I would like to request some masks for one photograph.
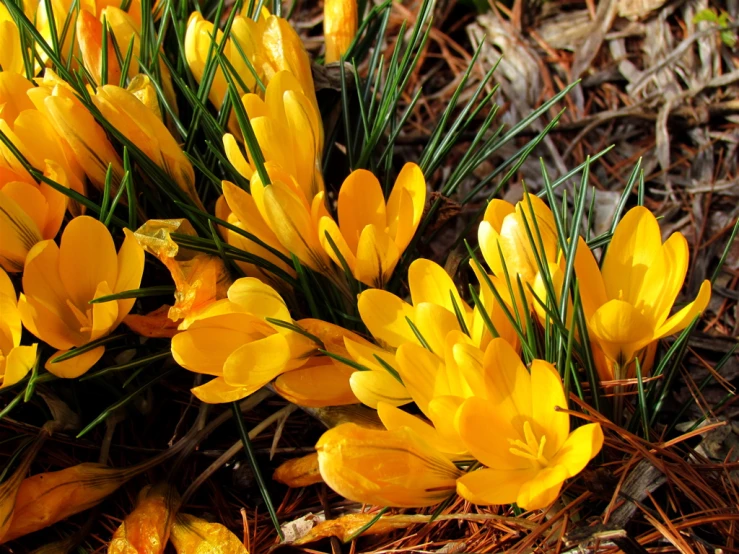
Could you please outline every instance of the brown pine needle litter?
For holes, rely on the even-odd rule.
[[[314,446],[324,430],[346,420],[378,423],[373,412],[344,408],[297,409],[267,388],[241,401],[238,423],[230,406],[200,404],[189,391],[205,381],[177,368],[168,354],[150,362],[165,375],[119,406],[103,425],[46,432],[48,410],[37,394],[13,401],[16,392],[0,395],[0,470],[7,468],[0,484],[0,553],[102,553],[137,505],[139,492],[162,482],[182,494],[181,502],[168,497],[171,510],[158,531],[173,542],[158,554],[329,552],[333,554],[425,552],[441,553],[690,553],[739,552],[739,354],[739,241],[734,241],[714,282],[712,299],[685,345],[675,336],[659,341],[662,354],[675,345],[685,351],[674,372],[613,382],[601,381],[598,392],[583,383],[586,395],[623,402],[626,425],[616,424],[570,390],[572,424],[600,423],[605,436],[603,449],[581,474],[566,482],[559,499],[546,511],[525,512],[515,506],[481,508],[457,496],[438,506],[416,510],[369,507],[341,498],[320,480]],[[498,85],[499,120],[511,127],[577,79],[581,82],[509,145],[485,159],[451,197],[438,193],[425,206],[439,200],[441,208],[416,247],[423,256],[443,262],[453,274],[467,253],[458,238],[485,205],[476,188],[566,107],[561,119],[497,195],[516,201],[525,190],[544,191],[545,183],[537,158],[558,177],[612,145],[590,168],[592,238],[607,233],[632,169],[641,164],[645,206],[659,216],[663,237],[680,230],[688,240],[691,262],[682,299],[694,298],[703,279],[711,279],[739,218],[739,50],[726,42],[737,33],[737,1],[583,0],[524,1],[438,0],[429,39],[399,101],[399,114],[414,101],[413,93],[424,87],[394,144],[395,157],[416,161],[455,92],[477,48],[480,53],[459,96],[468,101],[494,64],[503,57],[484,93]],[[132,372],[114,370],[104,377],[85,380],[84,396],[70,383],[37,381],[36,393],[55,392],[86,425],[137,388],[127,383]],[[322,53],[321,3],[298,0],[283,3],[314,61]],[[31,514],[57,486],[44,488],[38,482],[58,479],[62,471],[106,475],[91,480],[108,489],[84,498],[67,493],[41,514]],[[399,41],[405,40],[421,8],[421,0],[393,2],[384,46],[388,59]],[[314,65],[313,70],[324,120],[341,121],[340,111],[324,107],[341,102],[340,67]],[[638,408],[641,386],[673,380],[656,421],[641,421]],[[475,139],[475,132],[465,132],[430,180],[431,190],[440,191]],[[13,510],[27,528],[4,527],[4,490],[17,485],[21,488]],[[131,320],[157,338],[175,333],[166,318]],[[170,282],[163,266],[152,267],[149,287]],[[34,526],[34,517],[60,523],[15,540]],[[260,489],[269,491],[282,537],[278,534]],[[161,305],[140,297],[141,314],[159,311]],[[358,67],[345,66],[348,77],[367,74],[366,61]],[[129,361],[124,343],[117,345],[121,367]],[[327,183],[342,170],[324,167]],[[724,8],[731,15],[725,26],[716,19]],[[227,22],[231,4],[219,15]]]

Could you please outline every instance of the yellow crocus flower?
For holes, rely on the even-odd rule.
[[[389,198],[386,203],[381,185],[375,176],[367,170],[356,170],[349,175],[342,185],[338,197],[338,224],[329,216],[323,216],[319,222],[319,237],[326,252],[341,268],[341,261],[326,235],[330,237],[356,279],[370,286],[381,288],[389,279],[398,261],[414,235],[422,217],[426,196],[426,183],[421,169],[415,163],[406,163],[397,178]]]
[[[505,268],[511,281],[511,286],[517,291],[516,276],[520,277],[527,293],[526,284],[533,282],[539,270],[536,259],[537,254],[543,262],[555,260],[557,252],[557,235],[555,222],[552,212],[541,199],[532,194],[526,194],[523,200],[514,205],[502,200],[494,199],[489,203],[478,229],[478,241],[484,258],[494,275],[502,279],[506,277]],[[541,245],[536,230],[537,225],[540,233]],[[533,242],[529,239],[527,227],[530,231]]]
[[[635,373],[634,358],[641,357],[643,372],[648,371],[648,348],[652,343],[682,330],[705,309],[711,297],[711,284],[707,279],[703,282],[695,299],[670,317],[670,312],[684,282],[688,267],[689,251],[687,241],[681,233],[675,231],[663,244],[658,223],[654,215],[644,207],[636,207],[627,212],[617,226],[600,270],[591,251],[586,248],[578,248],[575,263],[584,313],[586,317],[591,339],[604,357],[595,356],[601,378],[606,380],[632,377]]]
[[[326,63],[338,62],[351,44],[356,34],[358,23],[357,4],[356,0],[324,0],[324,35],[326,47],[325,58]]]
[[[28,254],[34,245],[44,240],[53,239],[57,234],[61,226],[67,206],[67,197],[44,182],[39,183],[29,182],[20,175],[0,166],[0,266],[10,272],[22,272]],[[68,186],[64,172],[55,162],[47,159],[44,175],[62,186]]]
[[[344,423],[324,433],[316,445],[320,471],[325,482],[336,492],[353,501],[391,507],[424,507],[439,503],[454,493],[456,481],[461,473],[450,460],[427,443],[410,428],[403,427],[390,431],[364,428],[353,423]]]
[[[227,229],[221,229],[222,233],[228,244],[269,262],[278,267],[290,275],[295,276],[295,268],[271,250],[279,252],[289,259],[291,254],[281,243],[260,213],[252,196],[247,192],[229,181],[222,181],[223,194],[216,203],[215,213],[217,217],[253,235],[270,248],[268,248],[234,231]],[[256,265],[241,261],[236,261],[237,265],[242,269],[247,276],[256,277],[276,287],[284,286],[284,282],[265,269]]]
[[[105,85],[97,88],[96,94],[91,98],[107,121],[113,126],[170,176],[187,196],[199,207],[204,209],[195,188],[195,177],[193,167],[175,139],[160,119],[132,93],[115,85]]]
[[[0,267],[0,389],[13,385],[22,380],[35,363],[37,348],[37,344],[26,346],[20,346],[22,330],[21,318],[17,306],[17,296],[12,283],[6,272]],[[3,524],[0,520],[0,529]]]
[[[459,435],[471,454],[486,467],[466,474],[457,481],[457,490],[461,496],[476,504],[509,504],[516,502],[521,508],[533,510],[547,507],[557,498],[565,480],[578,474],[601,449],[604,438],[599,424],[585,424],[570,433],[570,416],[556,408],[568,408],[561,379],[552,365],[542,360],[533,360],[529,372],[509,343],[500,339],[494,339],[487,348],[483,361],[484,379],[480,393],[465,400],[456,413],[455,423]]]
[[[23,275],[23,292],[18,305],[23,325],[39,339],[60,350],[46,364],[46,369],[61,378],[73,378],[82,375],[102,357],[106,346],[99,346],[79,355],[54,364],[53,359],[74,347],[80,347],[104,337],[113,331],[133,307],[135,299],[125,299],[101,303],[89,304],[90,300],[115,293],[139,288],[144,266],[144,253],[131,232],[126,230],[126,236],[118,253],[108,229],[100,222],[88,216],[80,216],[70,222],[62,234],[60,246],[50,240],[39,242],[29,251]]]
[[[118,183],[124,174],[121,160],[107,137],[105,132],[75,94],[72,88],[51,70],[46,68],[44,78],[36,80],[40,86],[28,91],[28,95],[37,109],[46,115],[57,133],[73,153],[77,161],[94,185],[100,190],[104,188],[108,166],[112,165],[113,182]]]
[[[303,334],[268,321],[277,320],[292,324],[292,319],[283,299],[274,289],[255,278],[248,277],[236,280],[228,291],[228,298],[214,302],[201,311],[187,329],[172,338],[172,352],[176,362],[190,371],[216,376],[212,381],[191,390],[203,402],[214,403],[233,401],[247,396],[276,379],[275,389],[289,399],[302,405],[319,406],[358,403],[349,386],[349,373],[346,366],[319,354],[318,349],[321,345],[327,350],[346,355],[343,345],[343,336],[359,337],[330,323],[311,319],[297,321],[298,325],[321,341],[320,346]]]
[[[275,164],[294,177],[309,202],[324,189],[321,167],[321,158],[323,151],[323,128],[320,113],[310,96],[314,92],[304,90],[299,80],[290,71],[280,71],[274,75],[267,86],[264,99],[253,93],[243,95],[242,101],[265,161]],[[246,159],[233,135],[227,133],[223,139],[226,155],[239,172],[247,179],[251,179],[256,168]]]
[[[396,349],[406,342],[426,347],[439,356],[444,356],[447,334],[452,331],[465,331],[460,324],[460,318],[474,345],[483,348],[491,337],[477,308],[473,309],[462,299],[452,279],[440,265],[422,258],[414,261],[409,267],[408,282],[411,295],[411,304],[389,292],[378,289],[369,289],[359,294],[358,307],[361,318],[369,331],[381,344]],[[500,321],[494,321],[496,328],[500,334],[513,341],[513,331],[503,333],[510,325],[503,315],[488,309],[488,313],[500,317]],[[461,317],[456,316],[455,304]]]

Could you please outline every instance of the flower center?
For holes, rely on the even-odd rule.
[[[66,302],[71,311],[77,320],[80,326],[80,332],[85,333],[91,331],[92,327],[91,316],[92,316],[90,308],[85,312],[83,312],[68,299],[67,298]]]
[[[529,421],[525,421],[523,427],[525,442],[519,439],[508,439],[510,446],[509,451],[513,454],[530,460],[532,464],[540,467],[544,467],[548,465],[548,461],[544,454],[544,450],[546,442],[546,436],[542,436],[540,440],[536,438]]]

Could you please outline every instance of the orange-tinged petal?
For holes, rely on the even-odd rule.
[[[325,432],[316,445],[321,473],[325,482],[338,493],[353,501],[393,507],[420,507],[433,505],[445,499],[453,493],[459,472],[449,460],[406,427],[390,431],[367,429],[352,423],[345,423]]]
[[[18,305],[18,309],[25,328],[41,340],[58,349],[68,349],[74,346],[80,346],[85,343],[86,337],[80,334],[79,329],[70,328],[59,315],[41,303],[21,294]]]
[[[484,505],[497,505],[510,504],[516,501],[520,491],[524,485],[535,477],[536,471],[529,468],[513,470],[504,470],[484,468],[465,474],[457,480],[457,491],[460,496],[473,503]]]
[[[243,387],[233,386],[226,383],[224,377],[216,377],[205,384],[191,389],[194,396],[203,402],[213,404],[231,402],[237,401],[249,395],[249,390]]]
[[[274,386],[276,392],[294,404],[312,407],[339,406],[358,403],[359,401],[352,391],[349,380],[355,370],[342,364],[335,364],[327,360],[317,365],[311,365],[284,373],[275,380]]]
[[[529,468],[530,464],[527,459],[513,454],[509,451],[509,440],[520,440],[522,436],[513,423],[496,405],[478,397],[469,397],[456,412],[455,426],[462,441],[473,456],[487,466],[499,470],[513,470]]]
[[[5,362],[4,373],[0,378],[1,382],[0,389],[13,385],[22,380],[35,364],[37,352],[37,343],[30,346],[17,346],[13,348],[8,352],[3,352],[5,355]]]
[[[598,340],[600,347],[607,356],[622,365],[631,362],[636,352],[654,339],[654,329],[650,326],[650,321],[630,304],[621,300],[610,300],[596,311],[590,321],[591,336]]]
[[[565,468],[567,472],[567,477],[573,477],[582,471],[585,467],[601,450],[604,440],[604,436],[600,424],[594,423],[580,426],[571,433],[550,463],[553,466],[561,466]]]
[[[139,244],[134,234],[129,229],[124,229],[125,238],[117,254],[117,262],[118,274],[113,289],[115,293],[139,288],[143,274],[145,262],[144,250]],[[128,314],[135,303],[135,299],[125,299],[116,301],[118,305],[118,314],[115,326],[122,321]]]
[[[527,510],[541,509],[545,508],[554,502],[559,495],[563,483],[567,476],[566,470],[561,466],[556,466],[552,467],[547,467],[538,472],[534,478],[524,484],[521,489],[517,498],[517,502],[520,507]]]
[[[21,75],[7,69],[0,73],[0,117],[9,122],[15,121],[22,111],[35,109],[26,92],[34,87],[33,83]]]
[[[118,306],[117,302],[105,302],[101,303],[96,303],[92,305],[91,314],[91,329],[88,330],[89,334],[89,340],[93,341],[107,335],[117,325],[118,311]],[[94,299],[99,298],[110,295],[114,293],[106,281],[99,283],[95,292]],[[85,332],[84,326],[80,331]]]
[[[103,281],[113,287],[118,277],[117,255],[114,243],[110,233],[103,223],[89,216],[80,216],[72,220],[65,229],[62,235],[59,259],[59,276],[72,302],[80,309],[86,308],[89,301],[94,298],[98,285]]]
[[[363,283],[380,288],[387,282],[399,259],[400,254],[397,247],[390,237],[380,228],[374,225],[368,225],[362,230],[357,248],[355,271],[355,277]]]
[[[52,355],[45,365],[46,370],[60,378],[77,378],[85,373],[100,360],[105,351],[105,346],[100,346],[69,359],[54,363],[51,361],[55,358],[66,353],[66,351],[59,351]]]
[[[387,227],[386,209],[385,200],[381,185],[373,173],[363,169],[359,169],[352,172],[344,181],[338,194],[338,206],[339,226],[344,237],[351,250],[357,252],[360,236],[367,225],[375,225],[378,229],[383,230]]]
[[[708,304],[711,296],[711,286],[710,281],[704,280],[697,295],[695,300],[667,319],[662,326],[657,329],[654,338],[656,339],[671,335],[683,329],[689,325],[695,317],[701,314]]]
[[[358,309],[362,320],[374,337],[391,347],[397,347],[404,343],[409,342],[415,343],[417,340],[406,318],[414,320],[415,310],[412,306],[391,293],[377,289],[370,289],[360,293],[358,300]]]
[[[326,63],[338,62],[343,54],[347,51],[352,42],[357,31],[358,19],[356,0],[327,0],[324,4],[324,35],[326,47],[325,58]]]
[[[384,370],[372,371],[356,371],[351,374],[349,382],[352,390],[356,397],[364,404],[372,408],[376,409],[380,402],[390,405],[399,406],[412,402],[413,400],[404,385],[393,376]]]
[[[531,364],[532,421],[534,433],[539,437],[546,435],[546,441],[544,453],[545,457],[550,458],[557,452],[567,439],[570,427],[568,414],[557,410],[559,408],[566,410],[568,406],[561,377],[554,367],[549,363],[542,360],[534,360]]]
[[[316,452],[299,458],[291,459],[281,464],[274,472],[272,478],[274,480],[292,488],[305,487],[314,484],[322,482],[318,462],[318,456]]]
[[[608,298],[623,300],[633,305],[637,304],[639,296],[647,270],[659,255],[661,251],[662,243],[659,226],[655,217],[650,211],[643,207],[638,206],[628,211],[618,224],[616,228],[602,264],[602,273]]]
[[[87,70],[94,78],[98,84],[102,84],[102,69],[103,27],[100,21],[92,14],[85,9],[81,9],[78,15],[76,25],[76,33],[81,52],[84,65]],[[108,43],[107,48],[108,55],[107,66],[107,82],[116,83],[120,82],[121,72],[113,46],[112,38],[109,34],[107,39]],[[121,51],[125,53],[126,49]]]
[[[417,164],[408,162],[404,165],[396,180],[387,203],[387,224],[390,231],[400,252],[403,252],[410,242],[417,229],[424,211],[427,193],[425,179],[423,173]]]

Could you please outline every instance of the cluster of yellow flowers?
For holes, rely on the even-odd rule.
[[[138,229],[124,229],[115,237],[80,201],[88,194],[87,183],[125,203],[121,192],[131,179],[153,188],[158,181],[143,171],[130,176],[120,145],[136,148],[167,176],[191,205],[205,211],[195,186],[195,172],[158,100],[174,95],[168,69],[162,64],[158,86],[140,72],[137,61],[141,38],[141,4],[133,0],[125,11],[102,0],[87,0],[80,5],[75,34],[65,34],[70,62],[81,62],[90,81],[83,91],[47,68],[33,65],[34,80],[27,79],[27,60],[45,62],[45,55],[24,56],[15,21],[0,4],[0,129],[5,139],[0,146],[0,382],[3,389],[21,382],[45,352],[36,342],[22,345],[22,328],[54,350],[43,366],[58,378],[78,378],[105,356],[106,338],[123,322],[146,336],[170,337],[172,357],[184,369],[214,377],[191,392],[207,404],[237,401],[268,385],[291,403],[315,407],[364,404],[376,410],[383,428],[345,423],[327,431],[316,444],[321,477],[335,490],[349,499],[386,506],[415,507],[436,504],[455,492],[478,504],[516,504],[525,509],[545,508],[557,499],[564,481],[580,472],[601,449],[605,437],[597,422],[572,427],[560,368],[544,360],[520,357],[529,334],[547,325],[549,305],[571,295],[565,251],[570,249],[546,203],[529,193],[516,205],[492,199],[478,228],[478,245],[488,269],[473,260],[469,265],[478,282],[470,304],[443,266],[407,253],[422,220],[428,192],[423,170],[413,162],[405,163],[387,195],[375,174],[362,168],[349,173],[334,198],[323,184],[324,131],[307,52],[287,20],[264,10],[255,18],[236,13],[227,37],[197,11],[190,16],[184,38],[184,56],[195,81],[212,80],[207,99],[219,110],[236,89],[260,153],[248,150],[245,130],[233,116],[223,137],[224,156],[249,187],[226,181],[213,209],[222,241],[246,255],[235,263],[245,276],[232,281],[223,258],[181,247],[173,236],[197,236],[186,220],[149,220]],[[707,306],[711,290],[706,281],[694,301],[670,315],[687,273],[688,245],[678,232],[663,243],[656,217],[644,207],[634,207],[620,221],[600,265],[582,237],[577,241],[573,264],[590,345],[602,381],[623,380],[651,368],[658,339],[683,329]],[[140,288],[147,251],[167,266],[177,288],[168,326],[154,330],[145,315],[130,316],[136,296],[119,294]],[[360,316],[346,326],[313,318],[292,319],[300,311],[298,293],[280,274],[296,279],[306,267],[336,286],[343,309]],[[326,62],[340,61],[358,29],[355,3],[326,1]],[[61,34],[70,2],[55,0],[24,11],[48,42]],[[399,268],[407,278],[408,297],[385,290]],[[114,39],[120,52],[134,52],[126,74],[105,40]],[[207,75],[214,49],[221,49],[226,62]],[[573,331],[571,299],[564,324],[580,343],[586,333]],[[414,403],[421,416],[399,408]],[[23,284],[19,298],[12,280]]]

